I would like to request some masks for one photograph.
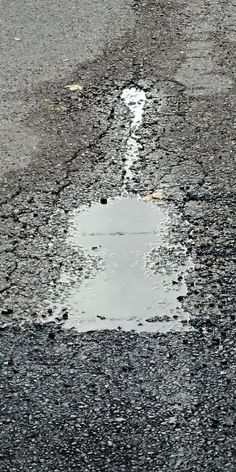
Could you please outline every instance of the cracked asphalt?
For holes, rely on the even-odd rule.
[[[235,73],[236,5],[234,0],[176,0],[90,1],[72,0],[65,5],[57,0],[34,2],[16,0],[13,5],[3,0],[0,7],[1,29],[1,73],[0,236],[1,240],[0,269],[0,383],[1,395],[0,418],[0,462],[2,471],[47,472],[88,471],[233,472],[236,466],[235,429],[235,228]],[[66,269],[83,277],[88,269],[83,255],[66,244],[69,218],[72,210],[83,205],[120,194],[124,180],[123,158],[129,131],[130,114],[121,97],[126,86],[135,86],[145,91],[147,98],[142,125],[139,130],[140,158],[133,166],[133,179],[126,189],[143,196],[159,190],[164,193],[164,201],[178,217],[173,223],[172,233],[173,241],[184,245],[194,264],[186,280],[188,292],[182,303],[191,316],[191,330],[181,333],[154,334],[114,331],[78,333],[51,321],[49,304],[58,295],[60,274]],[[78,82],[82,89],[73,92],[65,86]]]

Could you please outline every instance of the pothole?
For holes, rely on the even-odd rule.
[[[182,246],[171,247],[168,235],[171,225],[171,221],[166,205],[161,202],[148,202],[136,197],[122,197],[100,202],[74,211],[70,221],[70,227],[67,243],[75,248],[82,248],[87,256],[88,272],[79,283],[75,273],[74,284],[70,283],[71,275],[63,275],[62,284],[69,286],[69,294],[52,311],[57,314],[61,313],[66,328],[74,327],[79,331],[114,329],[132,330],[149,332],[158,331],[177,331],[189,329],[188,321],[190,316],[182,307],[181,303],[187,292],[185,276],[191,264]],[[165,255],[170,253],[162,248],[168,248],[177,254],[172,263]],[[62,312],[62,306],[66,307],[68,318]]]

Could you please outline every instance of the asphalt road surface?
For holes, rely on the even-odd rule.
[[[0,265],[0,470],[4,472],[140,471],[155,472],[233,472],[236,468],[235,426],[236,356],[235,271],[236,190],[235,177],[235,72],[236,0],[148,0],[44,1],[2,0],[0,7],[0,95],[1,99],[0,142],[0,219],[1,256]],[[164,234],[168,243],[149,255],[157,273],[176,271],[188,264],[184,274],[186,293],[178,297],[179,309],[188,314],[187,319],[182,319],[182,328],[161,330],[165,306],[158,314],[159,325],[149,330],[98,329],[94,330],[67,329],[66,324],[72,317],[71,286],[79,288],[98,261],[68,243],[73,216],[81,207],[120,195],[124,190],[129,195],[144,197],[155,192],[158,204],[168,213],[168,228]],[[134,114],[134,102],[128,105],[123,98],[132,88],[142,94],[142,120]],[[135,158],[128,167],[130,156]]]

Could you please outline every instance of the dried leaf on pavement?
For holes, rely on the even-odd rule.
[[[144,197],[143,198],[144,201],[161,200],[164,198],[164,193],[161,191],[157,192],[155,192]]]
[[[83,87],[79,83],[75,83],[73,84],[69,84],[64,87],[67,88],[71,91],[79,91],[77,90],[81,91]]]

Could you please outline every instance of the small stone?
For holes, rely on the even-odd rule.
[[[170,423],[168,424],[175,424],[176,422],[176,417],[172,416],[174,417],[169,418],[168,422]]]
[[[100,198],[100,203],[103,204],[107,204],[107,198],[103,197]]]
[[[1,324],[0,327],[0,331],[4,331],[7,327],[7,325],[5,324]]]
[[[68,312],[66,311],[64,311],[62,315],[62,318],[65,320],[69,319],[68,318]]]
[[[2,313],[1,311],[2,314],[7,316],[8,315],[13,314],[13,309],[9,308],[6,308],[2,309]]]
[[[188,320],[184,319],[182,320],[181,321],[182,325],[187,325],[188,324]]]

